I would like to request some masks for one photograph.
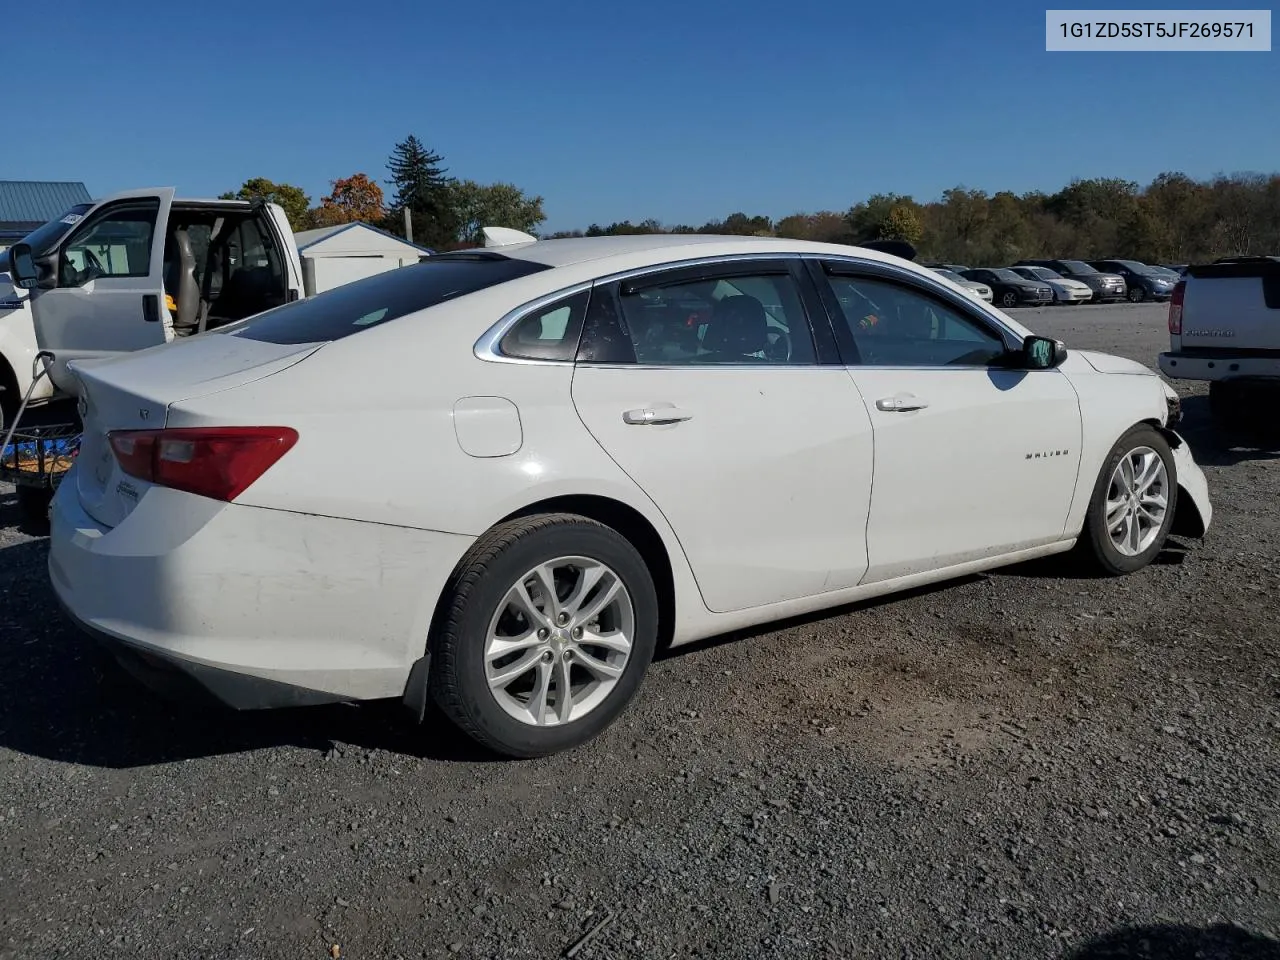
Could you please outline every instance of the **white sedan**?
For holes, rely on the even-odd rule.
[[[1065,277],[1050,268],[1024,265],[1009,267],[1012,271],[1029,280],[1046,283],[1052,290],[1054,302],[1058,304],[1076,305],[1090,301],[1093,296],[1092,288],[1080,281]]]
[[[993,291],[988,285],[975,281],[968,280],[956,272],[945,268],[933,267],[934,272],[967,290],[980,299],[988,303],[992,303],[994,299]]]
[[[70,617],[155,685],[196,689],[238,708],[399,697],[421,718],[430,699],[474,739],[505,755],[529,758],[578,745],[605,729],[635,696],[655,649],[1072,549],[1107,574],[1133,573],[1153,561],[1170,533],[1200,537],[1212,521],[1204,476],[1178,433],[1176,395],[1145,366],[1039,337],[930,270],[871,249],[769,238],[671,235],[542,240],[495,230],[491,248],[440,255],[174,344],[72,366],[83,387],[83,446],[51,505],[50,581]]]

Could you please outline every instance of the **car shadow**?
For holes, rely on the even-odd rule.
[[[70,624],[55,603],[46,575],[47,540],[31,540],[0,549],[0,665],[0,748],[62,762],[123,769],[289,745],[323,754],[354,749],[378,750],[427,759],[463,763],[505,761],[475,744],[433,708],[420,726],[398,700],[250,712],[171,701],[143,686],[99,646]]]
[[[1247,461],[1280,459],[1280,418],[1275,416],[1276,407],[1258,410],[1255,416],[1228,427],[1221,425],[1212,417],[1207,395],[1184,398],[1182,402],[1183,420],[1176,428],[1187,441],[1196,462],[1202,466],[1230,466]]]
[[[1273,937],[1256,934],[1233,924],[1221,923],[1205,927],[1169,924],[1124,927],[1102,935],[1063,955],[1062,960],[1280,960],[1280,941]]]

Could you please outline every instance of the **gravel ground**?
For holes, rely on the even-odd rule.
[[[0,958],[67,957],[554,957],[603,922],[577,957],[1280,957],[1280,666],[1274,586],[1280,565],[1280,469],[1274,453],[1214,437],[1200,387],[1187,390],[1187,433],[1208,474],[1217,513],[1211,534],[1132,578],[1076,580],[1056,562],[1029,565],[677,652],[656,663],[634,707],[595,743],[569,754],[526,763],[492,761],[437,724],[419,731],[386,705],[245,716],[201,712],[160,702],[83,644],[52,607],[41,540],[17,531],[11,488],[0,488]],[[1020,310],[1017,318],[1079,346],[1121,353],[1151,365],[1166,342],[1162,305]]]

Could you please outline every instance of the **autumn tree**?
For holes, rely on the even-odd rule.
[[[310,198],[302,188],[287,183],[276,183],[266,178],[256,177],[245,181],[238,191],[221,194],[220,199],[258,200],[278,204],[284,211],[291,227],[295,232],[306,229],[310,226]]]
[[[386,214],[383,193],[378,184],[363,173],[356,173],[349,177],[331,181],[332,192],[322,200],[321,205],[311,210],[311,222],[314,227],[330,226],[358,221],[374,224],[380,223]]]
[[[919,243],[923,235],[923,228],[919,216],[914,208],[908,205],[895,205],[889,211],[885,218],[878,226],[878,238],[905,241],[914,245]]]

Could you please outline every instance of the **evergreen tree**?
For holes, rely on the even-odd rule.
[[[428,148],[413,134],[396,145],[388,161],[388,169],[396,192],[390,204],[387,224],[398,233],[403,233],[403,210],[408,209],[411,214],[414,241],[428,246],[448,244],[455,239],[457,224],[450,204],[453,180],[442,165],[443,157]]]

